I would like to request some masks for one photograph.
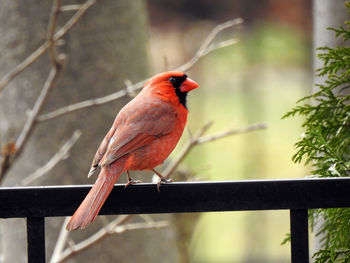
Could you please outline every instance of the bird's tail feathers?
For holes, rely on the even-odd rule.
[[[84,200],[71,218],[66,227],[68,231],[85,228],[88,225],[95,219],[106,200],[113,188],[115,183],[123,171],[123,166],[118,169],[112,168],[112,170],[110,166],[106,166],[102,168],[100,173],[94,185]]]

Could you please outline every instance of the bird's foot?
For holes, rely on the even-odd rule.
[[[128,182],[129,183],[126,183],[124,188],[125,190],[128,186],[133,185],[140,183],[142,183],[142,181],[140,180],[135,180],[131,178],[130,178]]]
[[[160,185],[163,184],[167,184],[172,182],[172,179],[166,179],[166,178],[162,176],[161,178],[160,176],[160,179],[157,184],[157,189],[159,193],[160,191]]]

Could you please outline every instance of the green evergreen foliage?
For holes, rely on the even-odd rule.
[[[318,85],[319,91],[311,95],[300,100],[298,103],[304,103],[303,105],[299,105],[285,115],[284,118],[296,115],[301,115],[305,117],[303,125],[305,132],[296,144],[297,152],[293,157],[293,162],[300,162],[304,160],[305,164],[311,164],[313,177],[341,177],[350,175],[350,55],[350,47],[347,47],[350,36],[350,21],[345,21],[345,27],[335,28],[329,28],[335,32],[336,37],[342,37],[345,45],[334,48],[326,47],[322,47],[318,49],[321,53],[317,55],[323,62],[323,67],[318,70],[318,75],[326,77],[325,83]],[[350,209],[337,209],[319,209],[313,210],[310,214],[310,219],[313,227],[316,220],[324,219],[320,221],[321,227],[315,230],[317,235],[321,235],[322,249],[317,252],[313,255],[316,263],[327,263],[334,262],[341,263],[350,262]],[[350,2],[346,2],[346,6],[350,11]]]

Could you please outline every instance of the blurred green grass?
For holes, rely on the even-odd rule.
[[[214,52],[203,59],[190,76],[200,84],[200,88],[189,95],[189,127],[193,132],[212,119],[214,124],[208,133],[232,127],[242,127],[252,123],[266,122],[269,126],[266,130],[257,131],[247,134],[231,136],[220,140],[196,147],[184,162],[206,180],[228,180],[282,178],[300,178],[308,174],[305,167],[292,163],[291,158],[295,151],[294,144],[302,132],[300,118],[280,120],[282,116],[295,105],[296,101],[307,94],[311,86],[311,77],[309,69],[310,51],[307,39],[299,32],[291,28],[270,24],[263,24],[241,34],[239,44]],[[279,245],[289,230],[289,211],[260,211],[257,212],[207,213],[202,215],[191,244],[192,262],[290,262],[290,249],[288,245],[283,246]]]

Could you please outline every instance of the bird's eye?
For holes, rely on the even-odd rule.
[[[169,80],[172,84],[175,84],[177,80],[176,79],[175,77],[170,77]]]

